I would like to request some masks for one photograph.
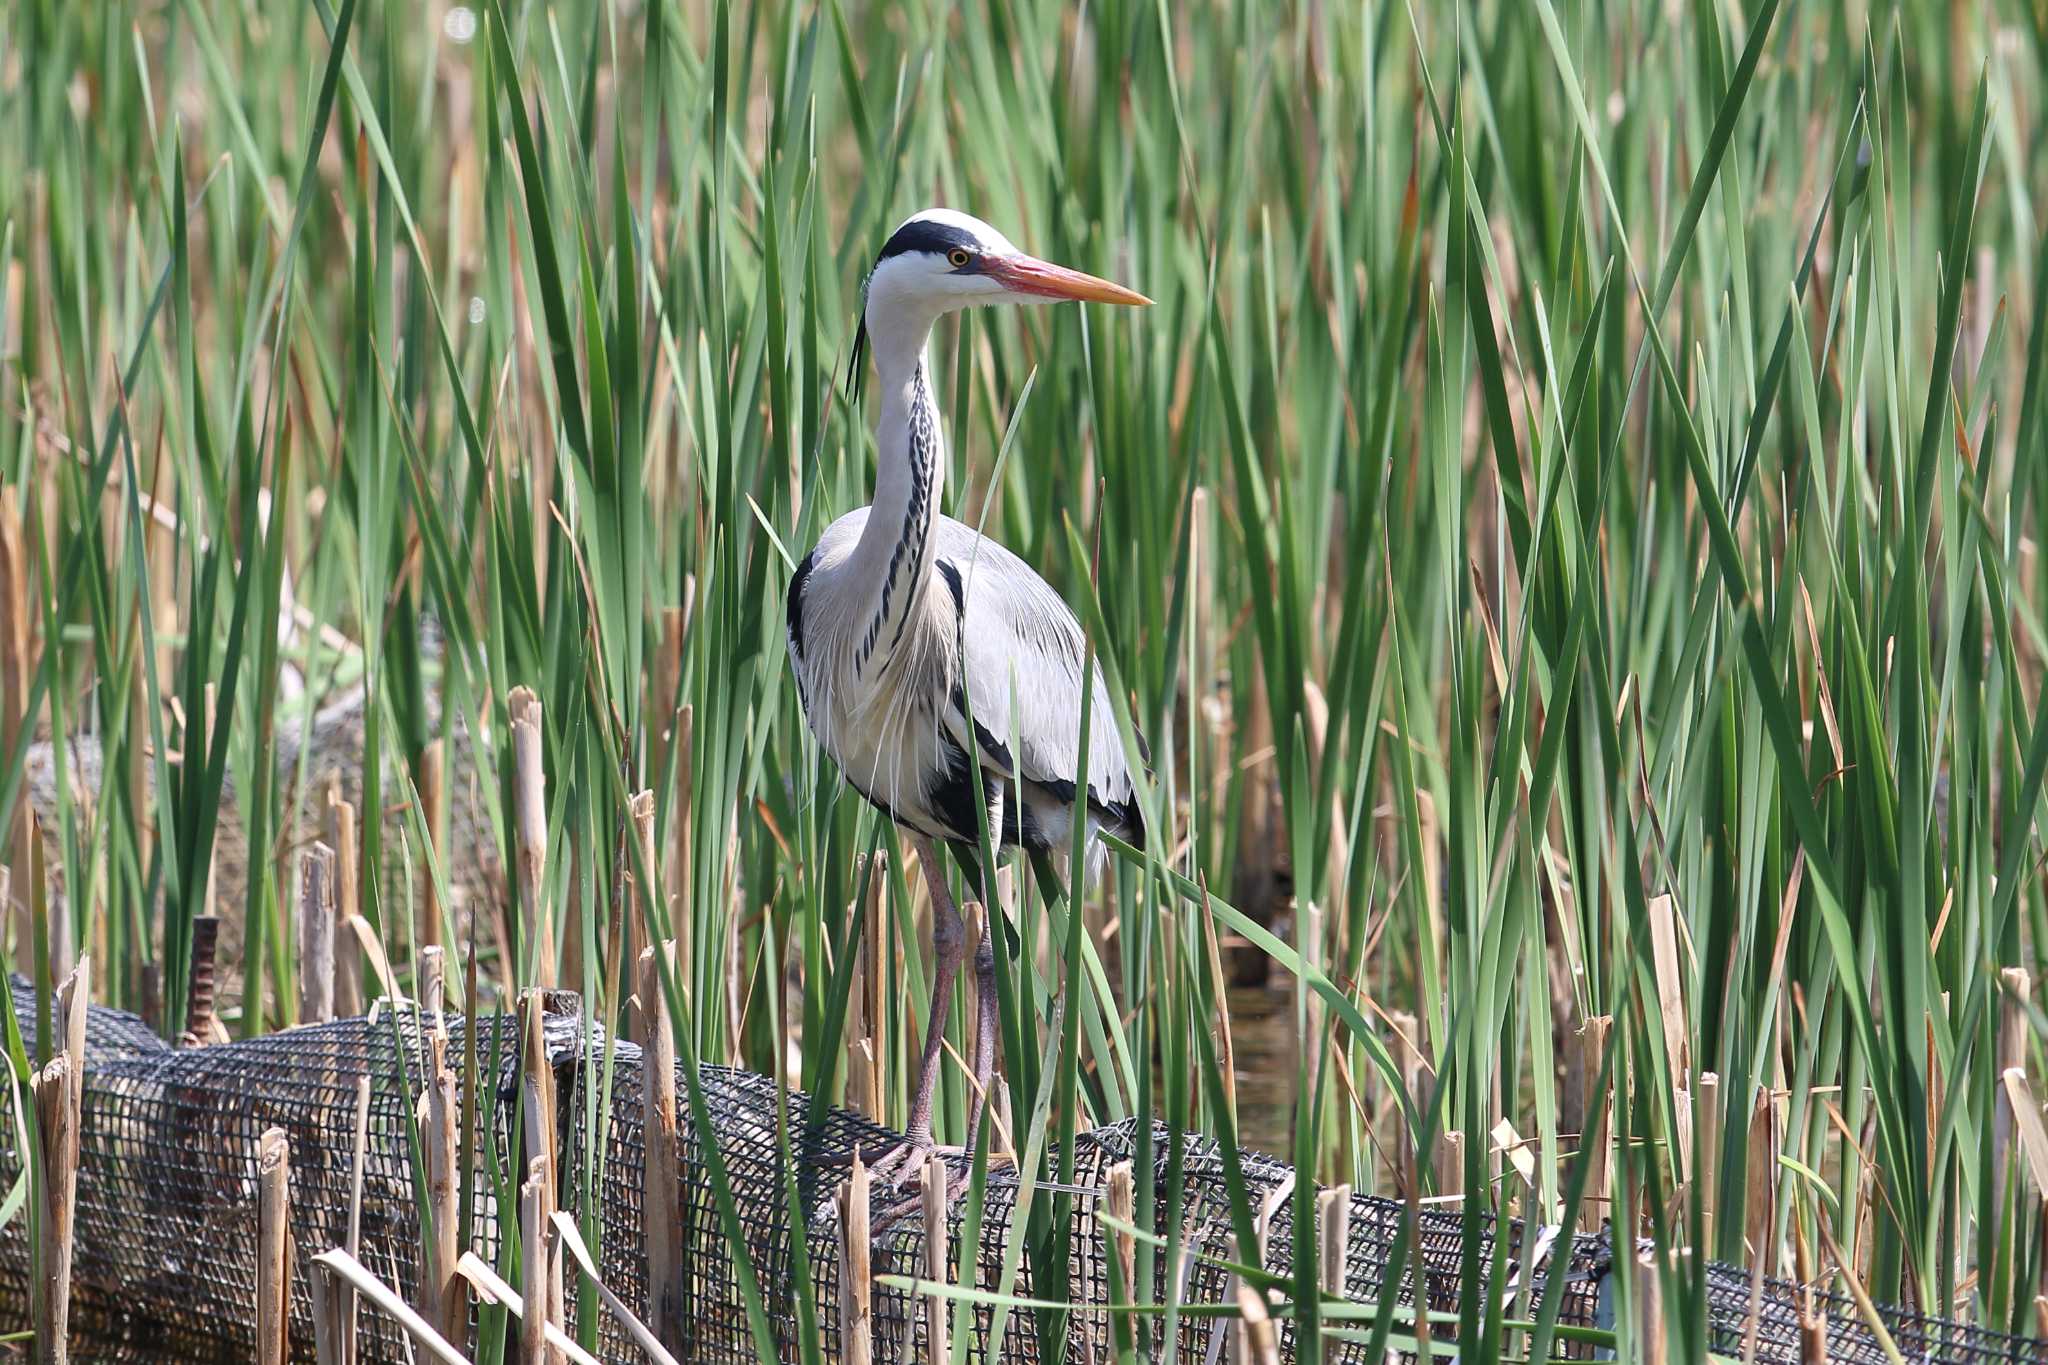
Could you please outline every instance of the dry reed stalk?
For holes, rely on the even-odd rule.
[[[312,1258],[316,1264],[339,1277],[399,1325],[425,1354],[445,1365],[470,1365],[466,1357],[446,1342],[388,1285],[371,1272],[350,1252],[336,1247]],[[471,1258],[465,1258],[465,1269]]]
[[[2029,1032],[2028,1009],[2032,992],[2031,974],[2025,968],[2009,967],[2001,971],[2002,994],[1995,1066],[2002,1077],[2009,1070],[2024,1067]],[[1993,1134],[1993,1208],[2004,1208],[2006,1199],[2010,1153],[2015,1127],[2015,1118],[2008,1095],[2001,1084],[1996,1099]]]
[[[272,1127],[262,1134],[257,1149],[258,1201],[256,1259],[256,1358],[259,1365],[284,1365],[290,1357],[288,1338],[290,1295],[289,1179],[290,1175],[290,1145],[283,1128]]]
[[[472,1250],[464,1253],[458,1268],[483,1302],[504,1305],[515,1319],[525,1321],[524,1297],[485,1263]],[[576,1365],[602,1365],[595,1358],[585,1351],[555,1323],[550,1320],[544,1328],[547,1343],[552,1350]]]
[[[2042,1110],[2033,1093],[2027,1076],[2022,1068],[2013,1067],[2002,1074],[2002,1088],[2013,1112],[2018,1139],[2036,1187],[2036,1195],[2043,1201],[2048,1201],[2048,1123],[2044,1123]]]
[[[1744,1227],[1745,1249],[1750,1259],[1750,1278],[1746,1328],[1742,1352],[1743,1361],[1755,1360],[1759,1337],[1762,1284],[1775,1258],[1766,1244],[1772,1228],[1776,1182],[1774,1177],[1777,1165],[1774,1101],[1769,1087],[1760,1085],[1753,1099],[1746,1149]]]
[[[437,736],[421,749],[415,764],[415,780],[434,865],[446,872],[447,830],[447,803],[445,799],[445,743]],[[422,946],[442,945],[444,907],[439,894],[439,880],[430,874],[426,879],[422,918],[419,927],[419,941]]]
[[[843,1365],[873,1365],[871,1240],[870,1231],[870,1184],[868,1172],[856,1149],[848,1179],[842,1183],[838,1194],[840,1274],[841,1346]]]
[[[648,1301],[652,1330],[665,1345],[682,1348],[685,1300],[682,1279],[679,1179],[681,1158],[676,1087],[676,1050],[655,947],[643,949],[638,960],[638,994],[646,1052],[643,1065],[643,1235],[649,1275]]]
[[[1801,1365],[1826,1365],[1829,1359],[1826,1311],[1819,1307],[1814,1288],[1821,1278],[1802,1217],[1795,1216],[1793,1223],[1795,1238],[1795,1266],[1799,1286],[1797,1312]]]
[[[1223,1098],[1226,1109],[1234,1118],[1238,1113],[1238,1101],[1234,1035],[1229,1006],[1229,979],[1225,973],[1221,956],[1221,937],[1216,927],[1213,906],[1204,880],[1202,902],[1206,956],[1214,1002],[1213,1027],[1219,1072],[1223,1082]]]
[[[522,1299],[524,1308],[520,1355],[521,1365],[552,1365],[561,1358],[546,1335],[551,1321],[552,1293],[547,1234],[552,1206],[552,1189],[546,1157],[534,1157],[520,1195],[522,1242]]]
[[[1465,1192],[1464,1167],[1465,1135],[1461,1130],[1447,1129],[1439,1135],[1433,1163],[1437,1194],[1441,1198],[1462,1197]]]
[[[1600,1087],[1600,1073],[1613,1020],[1610,1014],[1588,1017],[1575,1033],[1566,1085],[1580,1136],[1580,1148],[1587,1153],[1590,1164],[1584,1200],[1605,1205],[1611,1202],[1612,1149],[1608,1120],[1609,1094]]]
[[[1690,1071],[1690,1039],[1680,956],[1680,934],[1674,898],[1665,893],[1650,899],[1647,908],[1662,1029],[1671,1076],[1677,1081]]]
[[[335,851],[325,843],[316,842],[301,855],[298,904],[298,1015],[300,1024],[319,1024],[335,1018],[336,910],[335,893]]]
[[[886,981],[881,889],[886,869],[886,855],[878,851],[871,861],[866,854],[856,855],[854,882],[857,889],[865,885],[868,893],[861,919],[861,933],[857,943],[846,1028],[848,1059],[846,1099],[849,1106],[880,1123],[884,1091],[882,1068],[882,1044],[876,1030],[884,1017],[883,1004]]]
[[[556,955],[553,925],[542,900],[547,835],[541,701],[529,688],[513,688],[508,700],[515,772],[515,871],[521,915],[521,951],[534,963],[532,984],[551,989],[556,985]]]
[[[1111,1165],[1106,1174],[1106,1205],[1108,1214],[1117,1221],[1134,1227],[1136,1218],[1134,1166],[1130,1160],[1123,1160]],[[1118,1228],[1114,1237],[1115,1260],[1121,1272],[1125,1302],[1137,1302],[1135,1279],[1135,1237],[1133,1232]]]
[[[546,1050],[544,1024],[548,993],[538,989],[525,992],[521,1000],[526,1012],[523,1093],[528,1155],[544,1168],[546,1206],[542,1209],[543,1219],[552,1219],[557,1191],[560,1187],[557,1090],[552,1064]],[[549,1257],[545,1317],[558,1325],[566,1321],[562,1265],[559,1257]]]
[[[213,1041],[219,1024],[214,1015],[216,987],[216,960],[219,926],[218,916],[202,915],[193,920],[188,989],[188,1010],[181,1042],[182,1046],[203,1046]]]
[[[942,1287],[951,1283],[949,1172],[942,1161],[928,1159],[921,1173],[922,1210],[925,1234],[925,1276],[934,1286]],[[934,1362],[946,1362],[951,1360],[947,1300],[935,1291],[927,1300],[924,1308],[928,1359]]]
[[[420,948],[419,978],[417,994],[422,1015],[432,1019],[437,1026],[445,1026],[443,1018],[446,988],[445,949],[437,944]]]
[[[1750,1256],[1768,1274],[1773,1273],[1776,1257],[1770,1244],[1774,1227],[1778,1161],[1778,1134],[1775,1099],[1768,1088],[1760,1086],[1753,1100],[1748,1136],[1748,1177],[1746,1183],[1744,1234]]]
[[[1303,717],[1306,722],[1306,756],[1312,773],[1322,773],[1329,718],[1329,706],[1322,688],[1311,678],[1303,678]],[[1341,801],[1332,801],[1329,821],[1326,872],[1329,885],[1342,885],[1342,870],[1349,865],[1351,843],[1346,805]]]
[[[651,1365],[679,1365],[676,1359],[659,1341],[647,1327],[603,1280],[572,1216],[559,1210],[553,1216],[552,1222],[558,1245],[557,1258],[564,1252],[573,1257],[596,1291],[600,1300],[634,1342],[648,1357]]]
[[[1644,1365],[1667,1365],[1671,1358],[1670,1340],[1663,1310],[1661,1278],[1655,1250],[1646,1250],[1638,1254],[1635,1298],[1637,1359]]]
[[[68,1360],[68,1331],[79,1136],[80,1078],[66,1053],[58,1053],[32,1079],[37,1136],[40,1147],[42,1178],[37,1184],[43,1259],[35,1289],[36,1359],[40,1365],[65,1365]]]
[[[445,1029],[437,1027],[429,1034],[430,1072],[428,1091],[428,1118],[422,1137],[426,1149],[427,1181],[432,1234],[426,1246],[420,1286],[421,1312],[458,1351],[466,1349],[469,1307],[456,1266],[463,1245],[458,1186],[458,1107],[456,1079],[445,1058],[448,1041]]]
[[[555,1082],[545,1043],[545,993],[535,988],[522,993],[520,1000],[522,1023],[523,1112],[526,1149],[529,1158],[544,1162],[547,1187],[551,1194],[556,1187],[554,1158],[556,1109]]]
[[[1672,1191],[1674,1199],[1681,1194],[1686,1183],[1694,1177],[1694,1101],[1692,1089],[1682,1084],[1673,1088],[1673,1129],[1671,1146],[1673,1165]]]
[[[1321,1191],[1317,1198],[1318,1259],[1319,1285],[1324,1295],[1340,1300],[1346,1297],[1351,1224],[1351,1185],[1340,1184]],[[1345,1343],[1333,1337],[1324,1341],[1324,1360],[1333,1362],[1338,1359]]]
[[[360,909],[359,864],[355,806],[342,798],[339,772],[330,771],[326,780],[324,831],[327,844],[335,851],[334,889],[338,923],[334,983],[334,1006],[337,1016],[353,1017],[364,1012],[362,956],[349,929],[349,921]]]

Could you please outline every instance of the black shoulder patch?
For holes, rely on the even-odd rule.
[[[800,563],[790,582],[786,602],[788,638],[792,653],[800,662],[804,657],[804,621],[802,603],[803,589],[814,567],[816,552],[815,548]]]
[[[978,248],[978,240],[965,230],[937,220],[918,218],[905,223],[894,232],[883,247],[877,259],[878,263],[911,252],[943,254],[955,247]]]

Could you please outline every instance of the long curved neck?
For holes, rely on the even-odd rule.
[[[879,380],[878,465],[876,487],[864,528],[851,560],[856,582],[874,585],[866,594],[856,653],[856,668],[888,658],[901,640],[906,622],[921,601],[932,571],[930,545],[944,481],[946,458],[939,413],[932,393],[924,352],[933,317],[874,309],[868,319]]]

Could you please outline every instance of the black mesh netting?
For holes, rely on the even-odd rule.
[[[342,1239],[353,1178],[355,1092],[359,1076],[372,1078],[361,1222],[361,1260],[413,1298],[421,1243],[408,1116],[419,1092],[424,1052],[420,1020],[410,1007],[228,1045],[173,1051],[131,1015],[96,1007],[90,1014],[72,1316],[75,1358],[138,1361],[247,1360],[253,1348],[256,1143],[265,1129],[281,1127],[291,1140],[295,1355],[313,1358],[307,1258]],[[782,1357],[797,1358],[795,1260],[801,1247],[817,1288],[817,1321],[827,1358],[838,1358],[838,1257],[832,1198],[846,1153],[885,1151],[895,1135],[839,1110],[802,1147],[795,1183],[805,1225],[793,1228],[773,1082],[742,1072],[704,1067],[703,1091]],[[610,1046],[574,1015],[555,1015],[545,1030],[560,1106],[562,1207],[592,1210],[604,1279],[637,1312],[644,1308],[640,1051],[625,1041]],[[686,1116],[680,1218],[688,1302],[678,1360],[723,1363],[753,1359],[753,1342],[701,1152]],[[1106,1238],[1094,1215],[1111,1165],[1135,1157],[1139,1133],[1129,1122],[1077,1138],[1065,1298],[1076,1306],[1065,1356],[1073,1362],[1108,1359]],[[1172,1277],[1185,1304],[1219,1303],[1231,1287],[1214,1258],[1228,1257],[1232,1225],[1222,1163],[1215,1144],[1193,1138],[1183,1150],[1182,1255],[1156,1257],[1153,1295],[1164,1300]],[[1486,1229],[1483,1259],[1506,1254],[1503,1280],[1524,1310],[1554,1274],[1564,1274],[1562,1322],[1603,1325],[1609,1260],[1605,1239],[1581,1236],[1560,1256],[1548,1237],[1525,1249],[1519,1224]],[[480,1124],[497,1141],[480,1141],[471,1245],[496,1263],[498,1185],[517,1112],[518,1038],[512,1020],[498,1015],[479,1024]],[[1887,1326],[1909,1361],[2048,1361],[2048,1346],[1891,1310]],[[1399,1204],[1354,1196],[1346,1287],[1354,1300],[1379,1296],[1401,1218]],[[955,1280],[996,1284],[1019,1188],[1010,1170],[992,1170],[980,1238],[965,1255],[957,1207],[952,1233]],[[1456,1311],[1465,1223],[1457,1212],[1426,1212],[1421,1224],[1429,1306]],[[922,1301],[878,1283],[872,1309],[878,1361],[924,1360]],[[1709,1271],[1709,1321],[1715,1350],[1739,1353],[1751,1319],[1748,1275],[1719,1264]],[[1798,1286],[1766,1280],[1756,1316],[1759,1360],[1797,1360]],[[0,1330],[25,1328],[29,1314],[25,1220],[16,1216],[0,1234]],[[1846,1299],[1825,1294],[1833,1361],[1885,1359]],[[876,1275],[912,1275],[923,1260],[921,1219],[898,1223],[876,1249]],[[1184,1358],[1213,1361],[1225,1320],[1187,1314],[1177,1328]],[[1007,1313],[1001,1359],[1023,1363],[1043,1358],[1033,1314]],[[364,1360],[407,1359],[390,1323],[365,1309],[361,1328]],[[608,1056],[612,1072],[611,1118],[599,1145],[581,1141],[594,1089]],[[1283,1164],[1246,1153],[1242,1167],[1256,1199],[1277,1191],[1291,1174]],[[1285,1267],[1292,1243],[1290,1200],[1279,1200],[1270,1227],[1268,1266]],[[21,1169],[12,1116],[0,1137],[0,1187],[12,1187]],[[1150,1146],[1163,1227],[1169,1141],[1158,1127]],[[642,1359],[606,1319],[598,1353],[608,1361]],[[971,1355],[987,1359],[990,1313],[977,1309]],[[463,1056],[465,1022],[451,1015],[452,1060]],[[1400,1300],[1414,1301],[1412,1274],[1398,1276]],[[1033,1292],[1027,1256],[1016,1293]],[[900,1197],[878,1188],[877,1206]]]

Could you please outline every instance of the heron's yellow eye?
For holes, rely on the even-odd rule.
[[[948,252],[949,263],[956,268],[963,268],[968,264],[970,257],[969,252],[964,248],[957,247]]]

